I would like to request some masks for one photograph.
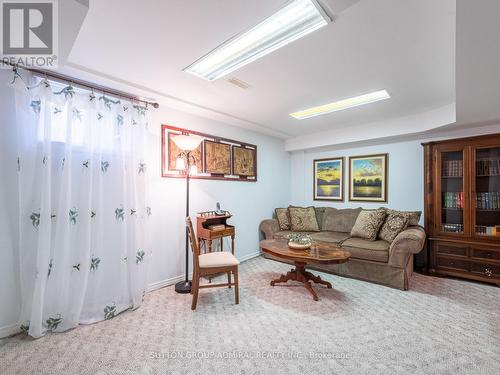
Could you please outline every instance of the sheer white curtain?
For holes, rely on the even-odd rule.
[[[147,224],[151,211],[147,201],[147,166],[144,159],[144,146],[149,116],[148,108],[101,94],[59,85],[43,80],[35,82],[33,77],[18,78],[13,83],[16,89],[18,160],[20,224],[20,249],[22,301],[21,328],[34,337],[40,337],[48,331],[60,332],[74,327],[81,323],[90,323],[111,318],[125,309],[139,307],[145,291],[145,271],[150,248],[148,242]]]

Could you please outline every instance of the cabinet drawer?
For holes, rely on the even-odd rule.
[[[500,266],[496,265],[489,264],[483,263],[472,263],[471,266],[471,273],[475,274],[480,275],[487,278],[500,278]]]
[[[500,251],[491,250],[487,249],[479,249],[473,248],[472,251],[472,257],[475,258],[481,259],[488,260],[500,261]]]
[[[437,267],[464,271],[469,271],[470,267],[470,263],[467,261],[459,259],[453,259],[441,257],[437,257]]]
[[[468,257],[468,253],[469,247],[447,243],[436,243],[435,246],[436,252],[439,254],[453,255],[456,256]]]

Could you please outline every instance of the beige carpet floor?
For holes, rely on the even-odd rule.
[[[412,280],[410,291],[405,292],[365,282],[328,275],[321,275],[334,284],[334,290],[316,286],[321,301],[314,302],[306,290],[297,284],[271,287],[268,281],[288,270],[290,266],[261,258],[255,258],[240,265],[241,303],[236,307],[232,290],[223,288],[202,290],[196,312],[190,310],[191,296],[177,295],[171,286],[148,294],[143,305],[139,310],[122,313],[111,320],[34,340],[23,335],[0,340],[0,371],[2,375],[21,374],[308,374],[500,374],[500,288],[466,281],[428,277],[416,274]]]

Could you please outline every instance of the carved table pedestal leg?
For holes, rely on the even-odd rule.
[[[306,288],[312,295],[314,300],[318,302],[318,297],[312,286],[310,281],[320,284],[324,285],[328,288],[332,288],[332,286],[329,282],[322,280],[320,276],[317,276],[305,270],[306,263],[295,262],[295,268],[290,271],[285,275],[282,274],[278,279],[273,280],[270,284],[273,286],[278,283],[285,283],[290,280],[302,282]]]

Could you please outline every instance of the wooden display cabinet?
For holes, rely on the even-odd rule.
[[[428,238],[428,270],[430,274],[453,276],[494,283],[500,286],[500,134],[486,136],[448,140],[423,144],[424,150],[425,210],[425,227]]]

